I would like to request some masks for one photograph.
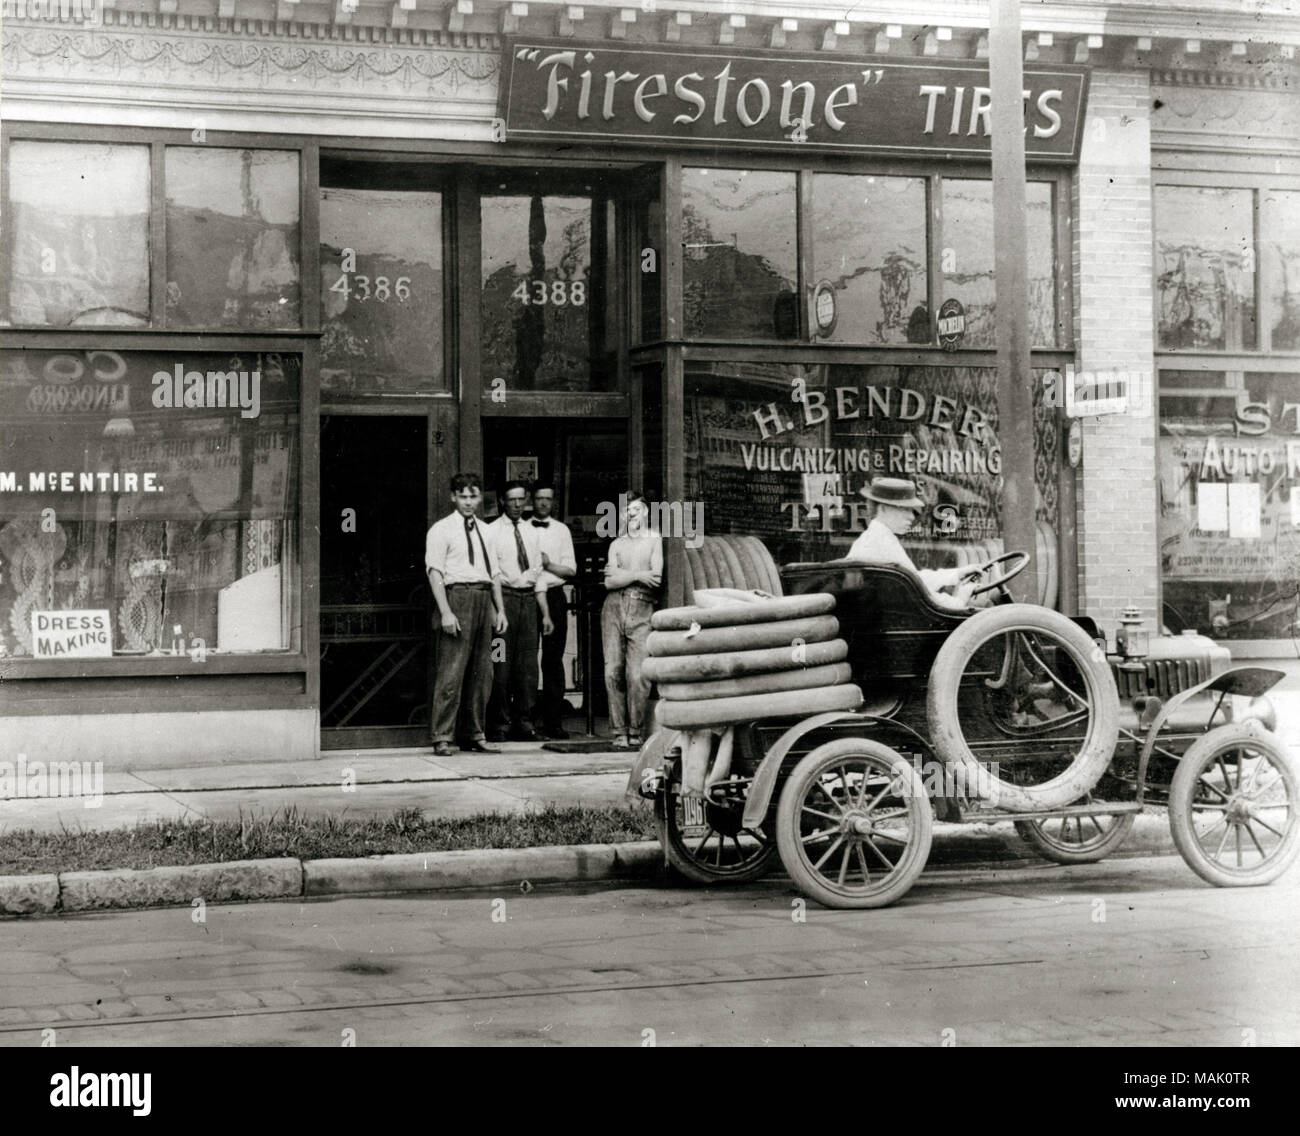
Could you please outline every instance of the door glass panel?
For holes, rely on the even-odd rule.
[[[321,295],[322,299],[321,386],[331,392],[422,394],[446,389],[444,370],[444,311],[441,194],[436,192],[346,188],[321,189]]]
[[[165,160],[167,247],[167,321],[169,326],[230,327],[245,329],[293,328],[300,324],[299,274],[299,159],[297,151],[168,147]]]
[[[904,344],[930,342],[931,334],[927,299],[926,182],[919,178],[818,174],[813,181],[813,285],[829,281],[835,292],[835,321],[831,330],[818,337],[835,342]]]
[[[1159,299],[1159,347],[1167,349],[1250,351],[1256,347],[1256,319],[1253,190],[1160,185],[1155,189],[1156,265]]]
[[[141,326],[150,323],[149,225],[150,189],[149,147],[141,145],[110,145],[19,140],[9,148],[9,199],[4,220],[13,227],[8,317],[13,323],[42,326]]]
[[[506,390],[583,391],[605,388],[602,380],[593,383],[592,346],[604,297],[593,294],[593,201],[589,196],[487,195],[481,201],[482,238],[481,351],[484,390],[490,390],[495,379],[504,380]]]
[[[324,416],[321,420],[321,512],[337,521],[321,525],[321,724],[324,729],[347,727],[427,727],[429,720],[428,684],[429,590],[423,563],[427,516],[427,420],[423,417]]]
[[[796,338],[798,334],[797,299],[797,205],[795,173],[726,169],[686,168],[682,174],[683,278],[683,311],[686,336],[710,338]]]

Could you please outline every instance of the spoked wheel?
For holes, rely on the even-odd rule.
[[[1248,886],[1268,883],[1283,873],[1294,861],[1300,848],[1300,782],[1294,760],[1276,737],[1255,723],[1246,722],[1213,729],[1189,748],[1180,761],[1171,784],[1169,810],[1172,836],[1180,853],[1195,873],[1216,886]]]
[[[745,882],[760,877],[769,869],[776,854],[776,846],[763,827],[748,828],[743,825],[743,815],[750,778],[735,777],[712,787],[709,800],[680,794],[680,782],[675,779],[655,797],[654,809],[661,843],[671,866],[689,880],[703,884],[725,884]]]
[[[1041,820],[1015,822],[1016,832],[1045,858],[1061,864],[1077,864],[1098,862],[1117,850],[1129,836],[1136,818],[1134,812],[1115,815],[1080,815],[1060,817],[1047,817]],[[1089,792],[1077,805],[1092,805],[1096,803]]]
[[[919,775],[900,754],[882,744],[865,739],[850,738],[831,741],[809,752],[794,768],[782,792],[776,816],[777,842],[783,864],[800,891],[830,908],[874,908],[894,903],[910,889],[927,861],[932,839],[932,811]]]
[[[945,642],[932,666],[927,696],[927,715],[935,751],[964,776],[967,793],[1016,812],[1062,808],[1092,790],[1112,759],[1118,735],[1118,696],[1109,664],[1087,633],[1066,617],[1036,605],[1010,604],[987,609],[968,618]]]

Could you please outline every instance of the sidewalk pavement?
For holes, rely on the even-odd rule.
[[[547,804],[604,806],[626,804],[623,796],[634,755],[628,751],[562,755],[541,749],[540,743],[493,743],[499,754],[458,753],[447,758],[434,757],[431,745],[418,748],[329,751],[310,761],[272,762],[103,773],[103,803],[88,808],[84,799],[48,797],[0,799],[0,834],[17,829],[103,831],[159,820],[217,820],[270,815],[293,807],[303,815],[360,818],[389,815],[400,808],[419,808],[428,818],[466,816],[478,813],[536,811]]]
[[[548,804],[602,806],[627,804],[624,793],[634,755],[628,752],[552,753],[537,743],[494,743],[497,754],[458,753],[446,758],[434,757],[432,747],[328,751],[312,761],[267,762],[103,773],[103,803],[88,808],[84,799],[49,797],[0,799],[0,836],[15,829],[100,831],[167,819],[224,819],[268,815],[294,807],[300,814],[358,818],[389,815],[399,808],[418,808],[427,818],[464,816],[486,812],[533,812]],[[1278,734],[1300,757],[1300,663],[1263,663],[1289,672],[1270,695],[1278,713]]]

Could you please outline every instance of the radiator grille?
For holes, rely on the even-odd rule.
[[[1211,677],[1211,669],[1209,659],[1148,659],[1144,665],[1145,673],[1120,669],[1116,663],[1112,665],[1120,698],[1125,699],[1144,694],[1166,699],[1187,688]]]

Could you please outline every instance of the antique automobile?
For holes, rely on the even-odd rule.
[[[939,606],[917,574],[908,568],[847,562],[787,565],[780,573],[783,597],[717,596],[702,589],[694,606],[656,613],[646,666],[659,687],[658,728],[638,753],[628,791],[652,799],[667,862],[689,880],[710,885],[755,879],[780,861],[800,892],[830,907],[863,908],[892,904],[908,891],[928,860],[934,822],[1013,822],[1020,836],[1042,855],[1066,865],[1098,861],[1122,845],[1138,814],[1153,805],[1167,806],[1174,842],[1192,871],[1219,887],[1268,883],[1289,868],[1300,849],[1296,763],[1274,733],[1274,709],[1265,694],[1284,674],[1264,667],[1232,666],[1227,651],[1196,633],[1150,638],[1127,611],[1111,649],[1093,621],[1013,601],[1006,584],[1027,566],[1029,555],[1015,551],[977,565],[985,607],[963,611]]]

